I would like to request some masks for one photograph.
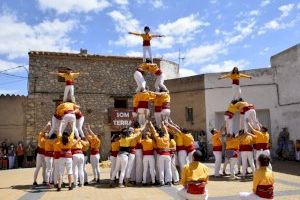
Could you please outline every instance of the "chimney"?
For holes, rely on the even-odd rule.
[[[82,54],[86,55],[87,53],[87,49],[80,48],[80,54]]]

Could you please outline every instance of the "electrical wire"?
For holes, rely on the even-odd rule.
[[[0,71],[0,75],[4,75],[13,77],[18,78],[26,78],[27,80],[28,77],[16,75],[5,73]]]

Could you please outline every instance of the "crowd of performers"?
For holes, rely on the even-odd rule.
[[[152,62],[150,43],[152,37],[164,37],[160,35],[149,35],[150,28],[145,26],[145,34],[129,33],[143,37],[144,57],[143,62],[134,73],[134,78],[137,84],[136,93],[133,98],[133,116],[135,120],[132,127],[122,129],[120,133],[112,136],[110,162],[111,160],[110,186],[114,187],[116,183],[121,188],[132,184],[168,186],[182,184],[183,188],[177,192],[182,199],[208,199],[208,192],[205,186],[208,182],[209,168],[200,162],[202,152],[195,150],[193,136],[187,129],[180,127],[170,119],[170,94],[164,83],[164,74],[158,66]],[[100,172],[99,165],[101,141],[88,125],[83,129],[84,118],[79,107],[75,102],[73,82],[80,74],[68,70],[64,73],[53,73],[65,78],[66,86],[64,94],[64,101],[57,107],[50,123],[38,134],[38,150],[36,168],[34,175],[34,185],[37,185],[37,176],[41,168],[43,168],[43,180],[50,188],[53,183],[59,192],[61,190],[62,180],[65,170],[68,177],[70,190],[88,183],[88,179],[85,169],[87,159],[86,152],[90,149],[90,160],[93,170],[94,182],[100,183]],[[222,136],[225,136],[225,161],[222,174],[226,174],[226,165],[230,165],[231,178],[236,179],[235,167],[241,159],[242,169],[242,178],[246,177],[248,165],[249,163],[253,174],[253,193],[241,193],[240,198],[245,199],[273,199],[273,190],[274,178],[271,170],[269,146],[269,138],[268,129],[260,124],[256,117],[256,112],[253,105],[242,99],[239,83],[240,78],[251,78],[251,76],[239,73],[238,68],[235,67],[231,73],[220,78],[232,78],[233,98],[224,114],[224,126],[219,130],[215,129],[211,130],[212,136],[213,153],[215,158],[215,165],[214,176],[219,178],[222,159]],[[144,78],[144,73],[150,73],[156,76],[155,92],[147,90],[146,82]],[[233,116],[240,111],[240,130],[237,134],[233,132]],[[155,125],[150,121],[150,103],[154,108]],[[149,54],[151,59],[146,59],[146,50]]]

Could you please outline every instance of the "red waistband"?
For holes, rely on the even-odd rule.
[[[41,148],[38,147],[38,153],[44,155],[45,154],[45,150]]]
[[[143,46],[150,46],[151,45],[150,40],[143,40]]]
[[[99,154],[99,149],[91,149],[90,154],[93,155]]]
[[[176,146],[176,151],[186,150],[184,146]]]
[[[68,114],[73,112],[75,110],[67,110],[63,113],[66,114]]]
[[[143,155],[153,155],[154,153],[154,151],[152,150],[145,150],[147,151],[143,151]]]
[[[162,109],[170,109],[170,102],[165,102],[164,104],[163,102]]]
[[[241,112],[245,113],[250,110],[255,108],[254,107],[253,105],[250,105],[248,106],[243,107],[243,111]]]
[[[61,156],[61,152],[59,151],[54,151],[53,157],[55,158],[53,159],[59,159]]]
[[[253,146],[251,145],[240,145],[239,150],[242,151],[253,151]]]
[[[69,149],[62,149],[61,153],[61,157],[68,158],[72,158],[72,151]]]
[[[226,111],[224,114],[224,115],[229,116],[230,119],[233,118],[234,115],[235,114],[229,111]]]
[[[162,106],[155,106],[154,110],[156,111],[154,112],[161,112],[162,110]]]
[[[83,154],[83,153],[82,149],[72,149],[72,153],[73,155],[76,154]]]
[[[192,183],[188,183],[187,188],[187,193],[192,194],[200,195],[201,194],[205,194],[205,182],[190,182]]]
[[[133,112],[137,112],[138,108],[139,107],[134,107],[133,110]]]
[[[81,112],[76,112],[75,115],[77,120],[81,118],[83,116]]]
[[[45,150],[44,155],[48,157],[53,157],[53,153],[55,152],[51,151],[46,151]]]
[[[273,185],[258,185],[256,189],[256,195],[262,198],[271,199],[275,198],[274,197],[273,192],[274,188]]]
[[[234,79],[233,81],[232,79],[232,84],[237,85],[239,85],[239,79]]]
[[[186,147],[185,148],[188,153],[189,153],[195,150],[195,148],[193,144],[191,145],[190,145]]]
[[[158,154],[161,155],[165,155],[170,156],[170,152],[169,149],[158,149]]]
[[[162,74],[162,71],[160,69],[156,71],[155,74],[156,75],[158,76]]]
[[[268,147],[268,143],[256,143],[255,146],[256,151],[257,150],[262,150],[260,149],[264,150],[268,150],[269,148]]]
[[[213,146],[213,151],[222,151],[222,146]]]
[[[148,106],[149,102],[147,101],[139,101],[138,106],[138,108],[147,108],[148,110]]]
[[[111,156],[116,157],[117,157],[119,151],[111,151]]]
[[[70,80],[67,80],[66,83],[66,85],[73,85],[74,81]]]
[[[142,149],[142,144],[141,143],[137,143],[136,148],[137,149]]]
[[[62,116],[57,115],[59,114],[54,114],[54,117],[59,120],[62,120]]]

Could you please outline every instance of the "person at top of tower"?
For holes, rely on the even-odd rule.
[[[252,79],[252,76],[247,75],[239,72],[239,71],[238,67],[234,67],[231,73],[223,75],[218,78],[219,80],[222,79],[228,78],[232,79],[233,96],[233,100],[237,100],[237,99],[241,98],[241,93],[240,82],[240,78],[247,78]]]
[[[159,37],[165,37],[164,35],[158,34],[150,34],[150,28],[147,26],[145,26],[144,29],[144,33],[139,33],[131,32],[127,32],[130,34],[142,37],[143,41],[143,62],[147,61],[146,60],[146,52],[148,52],[149,58],[152,60],[151,44],[150,42],[152,38]]]

